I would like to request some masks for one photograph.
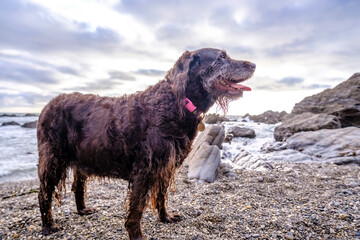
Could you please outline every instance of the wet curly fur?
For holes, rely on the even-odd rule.
[[[177,168],[181,165],[191,149],[191,145],[197,133],[197,126],[201,119],[184,107],[184,102],[187,97],[195,104],[200,111],[206,112],[217,100],[224,109],[229,99],[237,98],[242,95],[242,90],[235,95],[213,87],[213,83],[221,78],[229,78],[233,75],[243,74],[244,79],[249,78],[255,70],[255,65],[246,61],[237,61],[226,56],[224,51],[213,49],[202,49],[192,52],[185,52],[168,73],[165,79],[141,92],[116,98],[77,93],[60,95],[49,102],[40,114],[37,130],[39,157],[38,173],[40,181],[39,201],[44,235],[60,230],[52,216],[51,205],[56,186],[60,193],[70,167],[74,172],[74,181],[72,187],[75,197],[78,214],[91,214],[94,210],[85,206],[86,180],[93,176],[126,179],[129,183],[129,203],[125,225],[131,239],[144,239],[140,225],[142,214],[150,198],[153,206],[158,210],[159,217],[162,222],[175,222],[181,220],[180,216],[168,214],[165,206],[167,191]]]

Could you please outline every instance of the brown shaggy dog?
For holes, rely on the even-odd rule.
[[[181,220],[180,216],[168,214],[165,203],[168,188],[176,168],[180,166],[190,151],[192,142],[197,133],[197,126],[201,120],[201,113],[205,113],[216,101],[225,109],[229,100],[241,97],[243,92],[251,89],[238,83],[252,77],[256,65],[246,61],[233,60],[222,50],[206,48],[191,52],[187,51],[178,60],[163,80],[141,92],[116,98],[77,93],[60,95],[49,102],[40,115],[37,130],[39,157],[38,173],[40,181],[39,201],[44,235],[60,230],[54,222],[51,209],[52,199],[56,187],[60,190],[64,185],[68,168],[73,169],[74,179],[72,190],[75,194],[77,210],[80,215],[91,214],[93,209],[86,207],[84,199],[87,177],[94,176],[126,179],[129,183],[129,205],[125,226],[131,239],[144,239],[140,225],[142,214],[147,204],[147,200],[151,198],[153,206],[158,210],[159,217],[162,222],[175,222]]]

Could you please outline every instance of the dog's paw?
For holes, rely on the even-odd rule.
[[[45,235],[46,236],[59,231],[60,230],[62,229],[57,225],[55,224],[52,225],[47,227],[43,227],[43,235]]]
[[[92,208],[85,208],[81,210],[78,210],[78,214],[81,215],[90,215],[94,213],[95,211],[96,213],[96,209]]]
[[[161,222],[168,223],[173,223],[178,222],[182,220],[182,217],[179,215],[166,214],[166,215],[161,217],[160,220]]]

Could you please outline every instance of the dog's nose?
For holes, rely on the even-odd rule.
[[[249,65],[251,69],[255,70],[256,68],[256,64],[249,62],[248,65]]]

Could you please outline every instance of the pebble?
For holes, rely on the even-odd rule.
[[[212,239],[230,240],[235,239],[258,239],[359,239],[358,217],[360,213],[358,206],[358,194],[360,190],[360,185],[349,188],[347,183],[358,179],[360,167],[327,165],[319,169],[315,165],[301,164],[286,165],[282,163],[283,168],[274,163],[275,168],[266,173],[248,170],[241,170],[239,179],[230,179],[219,172],[219,177],[214,183],[202,185],[187,179],[183,169],[176,176],[175,192],[171,190],[168,195],[168,211],[185,217],[181,222],[174,224],[165,224],[158,221],[157,212],[149,208],[144,212],[142,223],[142,229],[147,239],[195,239],[199,240]],[[124,224],[126,213],[124,200],[127,193],[127,181],[112,180],[105,184],[94,181],[89,181],[86,201],[88,206],[99,209],[94,215],[80,216],[74,212],[76,208],[73,193],[69,191],[65,195],[61,206],[54,204],[55,221],[59,223],[63,230],[49,237],[42,237],[41,232],[41,224],[37,194],[18,195],[18,193],[25,192],[38,186],[38,182],[30,181],[15,183],[0,184],[0,196],[17,196],[0,200],[0,239],[14,239],[18,234],[18,239],[114,239],[124,240],[129,239]],[[354,194],[341,197],[339,195],[345,188]],[[326,183],[315,180],[318,175],[327,177]],[[286,166],[292,166],[293,171],[286,172]],[[71,180],[66,187],[71,190]],[[263,178],[266,184],[260,183]],[[9,206],[13,206],[11,211]]]
[[[289,232],[287,232],[285,236],[285,239],[292,240],[294,239],[294,237],[293,233]]]
[[[343,191],[339,194],[342,196],[353,195],[353,192],[349,190],[343,189],[345,190],[341,190]]]
[[[257,177],[256,180],[256,181],[260,182],[264,182],[264,177],[260,176],[261,177]]]

